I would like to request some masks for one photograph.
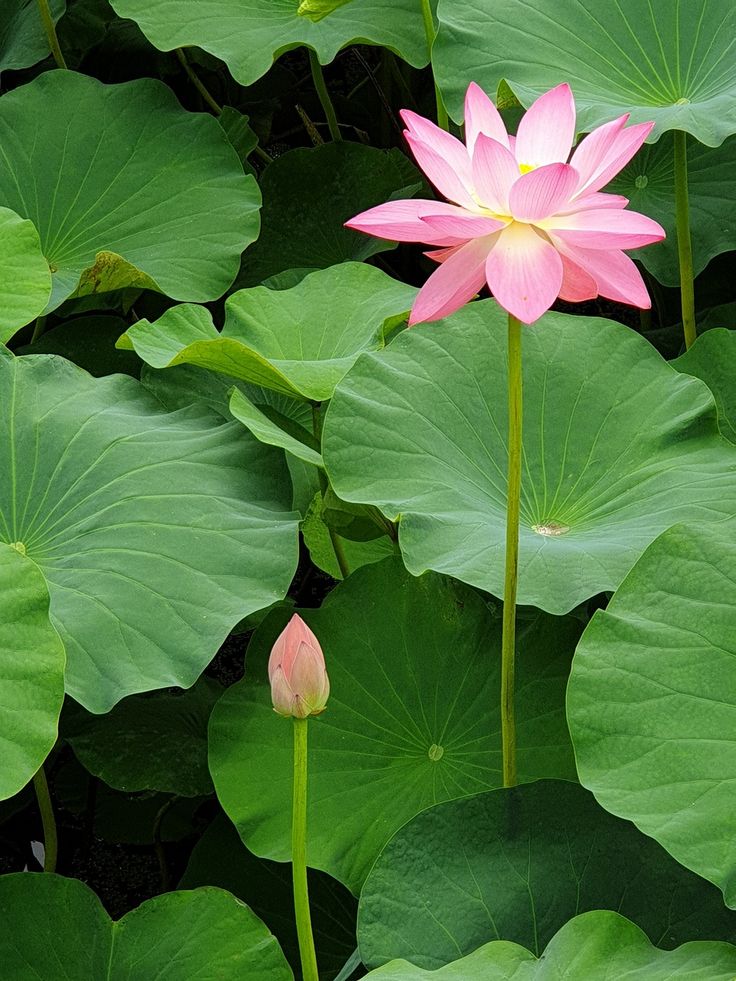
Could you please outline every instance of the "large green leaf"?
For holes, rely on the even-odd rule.
[[[39,355],[14,358],[7,353],[0,358],[0,540],[19,543],[44,574],[50,595],[50,614],[67,650],[66,690],[91,711],[104,712],[125,695],[170,685],[191,686],[232,628],[243,617],[284,597],[297,561],[296,517],[288,509],[288,484],[281,455],[250,438],[237,423],[223,425],[206,409],[193,407],[169,414],[136,380],[119,374],[96,379],[60,357]]]
[[[312,406],[307,402],[279,394],[263,387],[249,384],[234,378],[191,365],[182,364],[170,369],[156,370],[144,365],[141,382],[170,410],[194,404],[204,404],[229,421],[234,417],[244,424],[261,441],[287,450],[286,459],[293,485],[293,508],[304,515],[320,486],[317,458],[321,462],[321,456],[314,451]]]
[[[655,120],[655,137],[670,129],[686,130],[708,146],[716,146],[736,131],[736,60],[733,56],[736,6],[729,0],[623,0],[593,7],[588,0],[559,0],[552,11],[546,0],[499,0],[490,5],[481,0],[439,0],[440,31],[432,52],[435,71],[450,112],[460,120],[463,95],[470,79],[493,93],[503,78],[526,106],[535,96],[564,80],[571,83],[579,109],[578,127],[582,132],[629,111],[633,122]]]
[[[144,361],[158,369],[188,362],[296,398],[315,401],[329,400],[336,386],[362,351],[382,349],[388,332],[399,324],[411,306],[417,290],[398,282],[374,267],[355,262],[312,272],[291,289],[273,290],[262,286],[239,291],[227,298],[225,323],[222,332],[218,332],[207,309],[186,304],[169,309],[154,325],[143,319],[131,327],[119,344],[133,348]]]
[[[40,315],[47,305],[51,291],[51,272],[42,252],[38,232],[31,221],[20,218],[15,212],[0,206],[0,343],[5,343],[21,328]]]
[[[568,712],[581,780],[608,810],[629,819],[663,845],[680,862],[721,887],[728,904],[736,908],[736,838],[734,834],[734,795],[736,791],[736,636],[734,629],[736,548],[733,522],[717,528],[678,526],[667,531],[651,545],[618,590],[606,611],[596,612],[578,647],[568,693]]]
[[[428,62],[427,45],[422,25],[421,8],[417,0],[361,0],[342,7],[317,23],[299,14],[300,0],[202,0],[170,0],[166,3],[151,4],[145,0],[111,0],[111,4],[120,16],[135,20],[152,43],[161,50],[170,51],[178,47],[196,45],[226,62],[234,78],[243,85],[249,85],[265,74],[279,55],[304,43],[315,50],[322,65],[331,62],[340,49],[353,42],[371,43],[388,47],[414,66],[421,67]]]
[[[636,923],[656,945],[671,949],[688,940],[715,939],[736,942],[736,914],[725,908],[719,890],[680,866],[662,848],[631,825],[608,814],[577,784],[546,780],[509,790],[498,790],[436,805],[418,815],[397,832],[378,858],[362,889],[359,916],[359,938],[362,960],[371,967],[401,956],[427,968],[437,968],[493,939],[514,941],[540,955],[556,931],[575,915],[593,909],[615,909]]]
[[[367,236],[344,227],[344,223],[359,212],[396,197],[405,198],[413,196],[422,186],[422,177],[404,153],[397,149],[385,150],[350,142],[327,144],[313,148],[297,148],[279,157],[264,170],[259,183],[263,195],[262,230],[258,243],[245,255],[237,286],[256,285],[284,271],[326,267],[350,260],[362,261],[379,252],[395,248],[396,244]]]
[[[0,72],[11,69],[21,69],[32,65],[48,56],[50,51],[45,31],[40,17],[38,0],[3,0],[0,22]],[[49,6],[54,22],[58,21],[65,9],[65,0],[49,0]]]
[[[40,570],[18,545],[0,543],[0,755],[3,761],[0,770],[0,799],[5,799],[20,791],[41,765],[56,740],[58,718],[63,703],[65,651],[58,634],[49,619],[49,598],[46,583]]]
[[[673,368],[702,379],[710,388],[715,398],[718,409],[718,418],[721,431],[730,442],[736,443],[736,332],[725,328],[716,328],[705,331],[682,356],[672,362]]]
[[[299,963],[299,952],[293,906],[292,868],[290,863],[279,863],[257,858],[244,847],[232,823],[221,812],[200,838],[194,848],[178,888],[188,889],[208,885],[227,889],[247,904],[275,935],[289,960],[295,965]],[[355,926],[357,904],[353,896],[337,881],[321,872],[309,869],[309,895],[315,943],[321,979],[333,979],[356,947]]]
[[[736,136],[717,148],[703,146],[692,140],[688,141],[688,178],[691,232],[695,273],[699,274],[713,257],[736,247],[736,227],[731,217],[736,207]],[[633,255],[662,283],[676,287],[680,283],[676,235],[673,139],[670,133],[655,145],[645,146],[607,189],[630,198],[632,208],[651,216],[663,225],[667,233],[665,240],[648,248],[635,251]]]
[[[247,176],[218,122],[210,116],[185,112],[167,87],[149,78],[112,86],[72,72],[52,71],[9,93],[0,100],[0,203],[35,223],[54,279],[50,310],[72,295],[106,291],[132,285],[157,289],[179,300],[205,301],[220,296],[234,280],[242,251],[258,236],[260,196],[254,177]]]
[[[248,907],[224,890],[211,888],[169,893],[153,898],[113,923],[94,893],[80,881],[50,874],[38,875],[21,873],[0,877],[0,956],[6,978],[16,981],[153,981],[200,981],[205,978],[226,981],[293,981],[293,975],[274,937]]]
[[[303,613],[324,648],[332,691],[327,712],[310,722],[309,864],[325,870],[357,892],[379,850],[403,823],[432,803],[501,786],[500,699],[500,627],[474,590],[432,574],[414,580],[395,558],[359,569],[331,593],[320,610]],[[292,726],[273,713],[266,668],[270,648],[288,613],[269,617],[254,636],[248,651],[246,680],[230,688],[216,705],[210,724],[210,767],[219,799],[249,848],[258,855],[284,862],[290,855],[289,826],[292,777]],[[520,779],[574,775],[561,700],[579,624],[538,615],[520,625],[517,705]]]
[[[428,971],[403,961],[396,961],[369,973],[365,978],[377,981],[564,981],[633,980],[651,981],[732,981],[736,970],[736,947],[716,942],[692,942],[672,951],[660,950],[650,944],[645,935],[632,923],[616,912],[602,910],[588,912],[574,918],[559,930],[539,960],[521,946],[503,941],[496,941],[437,971]]]
[[[97,716],[78,708],[66,722],[64,736],[85,768],[111,786],[127,793],[154,790],[184,796],[203,796],[213,792],[207,762],[207,727],[212,708],[224,690],[219,683],[204,676],[188,692],[163,692],[126,698],[105,715]]]
[[[736,452],[718,433],[713,397],[703,384],[674,372],[643,338],[616,322],[550,313],[523,332],[524,380],[524,465],[522,485],[519,602],[562,614],[599,591],[615,589],[644,549],[662,531],[678,520],[719,518],[736,511]],[[338,388],[326,416],[322,453],[336,493],[345,500],[376,504],[391,520],[400,517],[400,542],[407,566],[416,575],[429,568],[446,573],[502,596],[507,461],[506,352],[505,316],[493,300],[471,304],[446,321],[405,331],[385,351],[362,356]]]

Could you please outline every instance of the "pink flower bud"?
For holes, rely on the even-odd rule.
[[[274,644],[269,658],[268,671],[274,709],[278,714],[289,717],[302,718],[319,714],[325,709],[330,689],[322,649],[315,635],[298,614],[294,614]]]

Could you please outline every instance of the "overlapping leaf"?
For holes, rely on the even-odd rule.
[[[32,222],[21,218],[11,210],[0,206],[0,343],[5,343],[21,328],[40,315],[47,305],[51,291],[51,272],[42,252],[38,233]]]
[[[362,351],[383,348],[387,332],[399,323],[410,307],[416,291],[373,267],[356,263],[350,263],[314,272],[288,291],[257,287],[235,293],[226,301],[226,320],[222,333],[217,332],[207,309],[186,304],[167,311],[155,324],[143,320],[129,329],[122,343],[133,347],[146,362],[156,369],[186,363],[204,367],[294,398],[316,401],[330,399],[335,387]],[[237,403],[244,414],[242,393]]]
[[[72,294],[111,290],[130,285],[154,288],[181,300],[204,301],[220,296],[236,277],[241,252],[258,236],[260,196],[254,177],[244,175],[241,164],[215,118],[183,111],[168,88],[150,78],[112,86],[72,72],[52,71],[4,95],[0,103],[0,204],[33,221],[40,234],[43,251],[54,276],[50,310]]]
[[[27,68],[51,54],[41,18],[37,0],[3,0],[2,15],[0,19],[0,71]],[[67,0],[49,0],[49,9],[54,22],[58,21],[64,12]]]
[[[491,940],[515,941],[540,956],[555,933],[572,917],[589,910],[612,908],[637,924],[657,946],[671,948],[690,940],[715,939],[736,942],[736,913],[725,908],[719,890],[682,867],[656,843],[628,823],[611,816],[580,785],[558,781],[541,781],[509,790],[502,789],[444,803],[424,811],[398,831],[374,864],[361,893],[358,933],[362,958],[370,967],[404,957],[425,968],[437,968]]]
[[[92,891],[80,881],[55,875],[33,875],[21,873],[0,877],[0,957],[7,977],[19,981],[142,981],[154,978],[164,981],[192,981],[206,977],[232,981],[294,981],[292,973],[275,938],[249,908],[222,889],[208,888],[170,893],[149,900],[114,923]]]
[[[294,47],[305,44],[313,48],[324,65],[331,62],[341,48],[356,41],[389,47],[411,64],[419,67],[427,63],[428,55],[419,4],[411,0],[362,0],[344,5],[316,23],[299,13],[299,0],[193,0],[170,0],[153,4],[142,0],[110,0],[119,16],[135,20],[145,34],[159,50],[169,51],[178,47],[195,45],[226,61],[234,78],[243,85],[250,85],[267,72],[275,58]]]
[[[699,145],[693,140],[688,141],[688,180],[691,234],[695,275],[699,274],[713,257],[736,247],[736,227],[732,219],[736,203],[736,136],[716,148]],[[671,135],[666,135],[657,144],[645,146],[607,189],[628,197],[632,208],[653,217],[664,226],[667,236],[664,241],[632,253],[661,283],[677,286],[680,282],[675,221],[675,198],[673,140]]]
[[[716,520],[736,511],[736,451],[719,435],[713,398],[702,382],[675,373],[645,340],[619,323],[578,316],[549,314],[524,331],[524,461],[522,485],[519,602],[562,614],[599,591],[615,589],[649,543],[676,520]],[[507,432],[506,381],[505,316],[493,300],[470,305],[446,321],[405,331],[385,351],[362,356],[338,387],[325,419],[323,454],[335,491],[345,500],[376,504],[392,520],[400,517],[400,543],[407,566],[415,575],[432,568],[502,596],[506,507]]]
[[[440,30],[433,49],[433,65],[450,111],[458,120],[462,115],[462,98],[471,79],[494,95],[500,81],[505,79],[525,106],[536,96],[564,80],[571,83],[579,107],[578,127],[582,132],[629,111],[633,121],[656,121],[655,137],[670,129],[685,130],[709,146],[717,146],[736,131],[736,60],[733,56],[733,38],[736,31],[736,7],[728,0],[625,0],[593,7],[587,0],[560,0],[552,10],[546,0],[499,0],[490,6],[482,0],[439,0]]]
[[[715,398],[718,409],[718,418],[721,431],[730,442],[736,443],[736,332],[721,327],[705,331],[690,349],[672,363],[674,367],[683,372],[702,379],[710,388]]]
[[[310,722],[309,865],[328,871],[356,892],[382,846],[403,823],[432,803],[499,786],[502,782],[499,708],[500,628],[479,596],[467,587],[431,574],[414,580],[396,558],[361,568],[332,592],[319,611],[303,611],[323,647],[332,684],[328,711]],[[284,623],[284,614],[269,617],[259,629],[248,650],[246,679],[229,689],[216,706],[210,725],[210,767],[220,801],[252,852],[279,861],[288,860],[292,748],[291,725],[273,713],[266,664],[271,645]],[[570,652],[580,629],[574,620],[557,621],[538,614],[520,628],[517,691],[517,715],[520,779],[573,775],[562,702]]]
[[[568,711],[581,780],[610,812],[628,818],[663,845],[678,861],[720,886],[729,905],[736,908],[736,848],[733,801],[736,790],[736,640],[734,629],[736,548],[733,522],[711,528],[681,525],[668,530],[651,545],[622,584],[606,611],[597,612],[586,630],[576,654],[568,696]]]
[[[650,981],[731,981],[736,970],[736,948],[728,944],[713,942],[692,942],[670,952],[657,949],[635,925],[616,912],[602,910],[589,912],[576,917],[559,930],[538,961],[528,950],[516,944],[503,941],[491,942],[473,953],[437,971],[428,971],[403,961],[394,962],[369,973],[366,977],[378,981],[560,981],[591,981],[595,978],[645,978]]]
[[[189,691],[174,693],[170,692],[129,696],[103,716],[96,716],[77,709],[67,721],[63,734],[84,767],[111,786],[127,793],[152,790],[184,796],[207,795],[213,791],[207,764],[207,727],[211,710],[224,689],[219,683],[204,676]]]
[[[56,740],[58,719],[64,696],[64,646],[49,618],[49,595],[44,577],[32,560],[25,555],[22,546],[0,543],[0,590],[2,613],[0,620],[0,747],[3,763],[0,773],[0,800],[19,792],[41,765]]]

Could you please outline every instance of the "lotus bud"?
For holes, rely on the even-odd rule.
[[[303,718],[323,712],[328,699],[330,687],[322,649],[315,635],[298,614],[294,614],[274,644],[269,658],[268,671],[274,709],[279,714],[286,717]]]

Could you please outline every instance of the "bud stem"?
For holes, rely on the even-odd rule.
[[[508,323],[508,482],[504,594],[503,599],[501,675],[501,725],[504,787],[515,786],[517,782],[516,767],[516,741],[514,695],[516,602],[518,567],[522,434],[522,392],[521,323],[509,313]]]
[[[293,885],[295,913],[303,981],[319,981],[319,977],[312,928],[308,892],[306,854],[307,832],[307,778],[308,756],[308,719],[293,718],[294,738],[294,764],[292,830],[292,855]]]

